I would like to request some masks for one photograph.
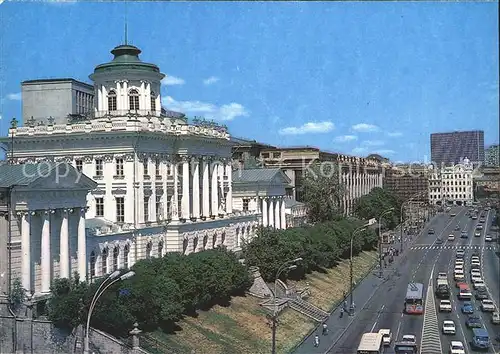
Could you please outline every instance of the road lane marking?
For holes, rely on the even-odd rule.
[[[442,347],[440,335],[439,326],[435,302],[434,300],[432,282],[435,265],[434,263],[428,283],[425,304],[424,316],[420,346],[420,354],[442,354]]]
[[[399,334],[402,322],[401,323],[401,319],[398,323],[398,325],[396,333],[394,338],[396,338],[393,340],[397,341],[399,337]]]
[[[374,332],[373,331],[376,326],[381,314],[382,314],[383,310],[385,306],[385,304],[381,307],[380,311],[379,311],[374,323],[370,331],[370,332]]]

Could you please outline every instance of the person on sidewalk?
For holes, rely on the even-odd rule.
[[[319,342],[320,342],[318,334],[316,334],[314,338],[314,347],[318,347],[319,346]]]
[[[344,308],[343,306],[340,310],[340,318],[342,318],[344,313]]]
[[[325,321],[322,326],[322,335],[324,336],[328,334],[328,327]]]

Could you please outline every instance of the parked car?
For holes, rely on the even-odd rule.
[[[488,299],[488,294],[485,288],[479,288],[475,293],[475,297],[477,300],[481,300]]]
[[[496,311],[492,313],[491,323],[492,322],[494,324],[500,324],[500,313]]]
[[[442,312],[450,312],[452,311],[452,307],[451,302],[450,300],[441,300],[439,306],[439,311]]]
[[[471,302],[468,301],[463,304],[461,309],[462,313],[467,314],[473,314],[474,312],[474,308]]]
[[[466,354],[464,344],[460,341],[451,341],[450,344],[450,354]]]
[[[482,323],[479,317],[477,316],[468,316],[466,323],[466,326],[469,328],[482,328]]]
[[[496,309],[494,304],[492,300],[486,299],[481,301],[481,310],[484,312],[494,312]]]
[[[453,320],[444,320],[442,326],[442,333],[445,334],[456,334],[456,329],[455,324]]]

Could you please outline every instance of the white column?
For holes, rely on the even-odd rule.
[[[181,202],[182,212],[182,218],[186,219],[190,219],[190,206],[189,183],[189,177],[190,179],[189,166],[188,157],[183,155],[182,160],[182,198]]]
[[[26,212],[21,214],[21,245],[22,257],[21,261],[22,267],[22,284],[24,289],[29,293],[31,290],[31,247],[30,240],[31,242],[30,233],[30,212]]]
[[[267,227],[268,225],[268,207],[267,198],[262,198],[262,207],[261,211],[262,215],[262,221],[263,227]]]
[[[210,196],[209,191],[210,193],[209,176],[209,164],[208,157],[204,156],[203,159],[203,169],[202,184],[203,182],[202,191],[203,194],[202,199],[202,215],[206,217],[210,217]]]
[[[268,216],[269,224],[270,227],[275,227],[274,221],[275,223],[274,216],[274,199],[269,199],[269,212]]]
[[[51,257],[50,222],[50,215],[51,211],[47,210],[42,212],[42,224],[41,247],[41,293],[50,293],[51,269]]]
[[[122,96],[123,100],[122,105],[123,103],[123,109],[127,110],[129,109],[128,90],[128,82],[127,80],[123,80],[123,85]]]
[[[211,192],[211,215],[218,215],[219,208],[218,183],[218,166],[217,168],[218,163],[214,162],[212,162],[211,171],[212,169]]]
[[[226,202],[226,213],[228,214],[232,214],[232,171],[231,160],[229,160],[225,167],[228,181],[228,186],[229,188],[227,193]]]
[[[109,110],[107,97],[108,95],[108,93],[106,88],[103,84],[101,87],[101,96],[102,100],[101,107],[103,111],[107,111]]]
[[[60,275],[59,273],[60,278],[70,278],[70,272],[69,249],[69,241],[68,218],[68,213],[66,209],[62,209],[61,212],[60,242],[60,260],[59,264],[60,270]],[[86,274],[82,274],[81,276],[83,280]]]
[[[139,95],[140,93],[139,100],[139,108],[140,110],[144,110],[146,109],[145,96],[145,83],[142,79],[140,82],[141,83],[140,88],[140,90]]]
[[[97,104],[96,106],[98,111],[103,111],[104,109],[104,104],[102,88],[104,86],[100,85],[102,86],[97,86],[97,95],[96,100],[97,98]]]
[[[86,265],[87,260],[86,253],[86,243],[85,222],[85,218],[86,208],[79,208],[79,215],[77,237],[77,246],[78,268],[78,273],[81,279],[83,279],[87,276]]]
[[[174,192],[171,203],[172,221],[178,221],[179,219],[178,202],[179,198],[178,191],[179,186],[178,185],[179,175],[178,171],[179,167],[177,161],[177,160],[174,156],[172,163],[174,182]]]
[[[146,82],[145,93],[145,105],[144,109],[151,111],[151,87],[150,89],[151,84],[150,82]]]
[[[286,220],[285,203],[285,199],[283,199],[280,201],[281,213],[281,227],[282,229],[286,229],[287,228],[286,224]]]
[[[117,80],[115,81],[116,85],[116,89],[117,109],[120,110],[127,108],[122,106],[122,96],[121,85],[121,81],[119,80]]]
[[[192,213],[193,217],[198,218],[199,218],[200,214],[200,185],[199,180],[200,182],[199,169],[199,162],[198,157],[194,156],[192,158],[193,175],[192,178],[193,208]]]
[[[274,214],[275,220],[274,224],[276,229],[277,229],[281,228],[280,217],[281,212],[280,211],[280,201],[281,200],[277,199],[275,201],[275,207]]]

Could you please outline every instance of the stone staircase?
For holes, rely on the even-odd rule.
[[[326,312],[306,301],[298,297],[297,298],[289,299],[289,306],[296,311],[319,322],[322,322],[326,320],[329,314]]]

